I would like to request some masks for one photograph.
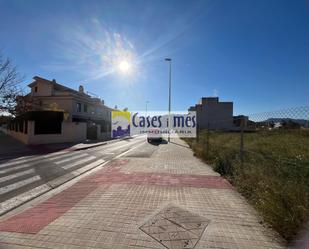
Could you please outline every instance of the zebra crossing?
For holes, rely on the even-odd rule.
[[[66,151],[60,151],[62,152],[57,152],[46,155],[39,155],[19,158],[2,163],[0,161],[0,199],[2,202],[7,200],[14,196],[16,193],[21,194],[41,185],[47,184],[64,175],[69,174],[73,177],[78,170],[78,174],[82,173],[84,166],[86,170],[96,167],[105,162],[105,160],[81,151],[68,152]]]
[[[144,138],[135,138],[130,141],[121,141],[100,147],[92,148],[88,150],[72,151],[61,151],[43,155],[38,155],[24,156],[14,159],[6,160],[8,159],[0,160],[0,215],[1,215],[18,206],[40,195],[45,193],[58,186],[90,170],[99,166],[103,166],[111,160],[120,156],[130,150],[136,145],[146,141]]]

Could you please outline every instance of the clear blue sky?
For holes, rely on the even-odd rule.
[[[246,114],[297,106],[308,105],[309,87],[309,1],[305,0],[210,0],[193,1],[189,0],[163,1],[156,0],[70,1],[30,1],[0,0],[0,46],[5,54],[11,58],[26,77],[25,85],[31,82],[33,76],[37,75],[50,79],[54,78],[59,82],[76,89],[82,83],[86,90],[102,97],[109,106],[127,107],[132,110],[145,110],[145,100],[149,100],[149,110],[166,110],[168,103],[168,66],[164,61],[164,57],[171,57],[173,61],[173,110],[183,110],[196,103],[201,96],[211,96],[218,95],[222,101],[234,101],[234,114]],[[114,67],[122,57],[131,63],[131,73],[125,75]]]

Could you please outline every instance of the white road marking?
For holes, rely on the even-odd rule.
[[[16,165],[18,164],[30,162],[40,159],[41,158],[32,158],[28,159],[23,159],[15,161],[15,160],[2,164],[0,164],[0,168],[7,167],[7,166]]]
[[[133,142],[133,144],[129,144],[127,143],[123,145],[118,146],[107,149],[106,148],[106,152],[110,152],[111,151],[116,150],[123,147],[130,146],[134,145],[140,142],[141,141],[136,141],[138,142]]]
[[[8,159],[10,162],[13,161],[17,161],[26,159],[30,159],[36,157],[37,157],[37,155],[34,155],[30,156],[24,156],[13,159]],[[2,161],[7,161],[7,159],[2,159],[0,162],[0,165]]]
[[[20,164],[24,163],[28,163],[32,162],[32,164],[35,164],[41,162],[39,161],[43,161],[48,158],[59,155],[57,152],[57,154],[53,153],[45,156],[39,156],[28,158],[23,159],[19,158],[18,159],[10,160],[10,161],[6,163],[0,164],[0,168],[2,168],[10,166],[15,167]],[[58,158],[59,158],[67,155],[62,155],[64,156],[58,156]],[[64,153],[63,151],[60,155]]]
[[[36,175],[38,176],[34,176],[24,180],[11,184],[4,187],[0,188],[0,195],[3,194],[4,194],[17,189],[22,187],[28,184],[32,183],[41,179],[40,176]]]
[[[34,169],[31,169],[24,171],[9,175],[1,177],[0,178],[0,182],[4,182],[18,177],[25,175],[34,173],[35,171]]]
[[[65,162],[72,161],[72,160],[87,156],[89,155],[84,153],[83,154],[79,154],[71,156],[67,158],[63,159],[59,161],[55,161],[54,163],[56,164],[60,164]]]
[[[6,167],[8,166],[15,165],[23,163],[27,163],[35,161],[43,160],[46,158],[55,157],[53,156],[58,156],[58,158],[63,157],[58,155],[66,154],[69,152],[65,151],[58,151],[60,152],[55,152],[47,155],[31,156],[26,156],[11,160],[7,161],[9,162],[3,163],[1,165],[1,161],[0,164],[0,168]],[[65,156],[67,155],[62,155]]]
[[[139,147],[145,144],[143,143],[142,143],[138,145],[120,154],[115,157],[115,159],[116,159],[123,156],[124,155]]]
[[[80,172],[78,173],[81,173],[81,171],[84,172],[101,164],[105,162],[105,160],[101,159],[100,159],[96,161],[91,163],[86,166],[76,170]]]
[[[50,153],[46,155],[43,155],[44,158],[47,158],[55,156],[64,154],[68,154],[70,152],[68,151],[60,151],[56,152]]]
[[[92,160],[96,158],[95,156],[90,156],[86,158],[85,158],[74,163],[63,166],[59,166],[64,169],[68,169],[74,167],[83,163],[85,163]]]
[[[10,164],[10,165],[5,165],[6,168],[8,166],[9,166],[9,168],[1,171],[1,166],[5,166],[1,165],[0,168],[0,174],[3,174],[11,172],[15,170],[29,167],[33,166],[37,164],[43,164],[48,162],[49,161],[57,160],[64,157],[67,157],[72,159],[73,158],[69,156],[80,154],[78,153],[72,154],[71,153],[67,154],[58,156],[58,154],[54,155],[56,154],[52,155],[57,157],[52,159],[50,154],[48,157],[42,157],[30,160],[26,160],[26,163],[20,164],[20,162],[16,163],[15,165],[11,163]],[[38,160],[39,159],[41,160]],[[31,163],[28,163],[29,162]]]
[[[25,164],[13,166],[8,169],[4,170],[0,170],[0,174],[3,174],[11,172],[17,170],[15,169],[20,169],[30,167],[37,163],[38,162],[30,164]]]
[[[52,153],[45,155],[39,155],[22,157],[8,161],[3,164],[0,163],[0,174],[8,173],[17,169],[21,169],[25,168],[24,171],[14,174],[6,176],[0,177],[0,182],[4,182],[24,175],[30,174],[35,172],[35,169],[26,169],[28,167],[41,163],[43,164],[49,162],[56,163],[60,167],[67,170],[75,167],[76,166],[80,165],[81,167],[73,171],[66,174],[66,175],[73,174],[73,178],[84,173],[88,171],[92,172],[95,168],[99,168],[105,165],[111,161],[102,159],[92,161],[98,157],[96,157],[88,154],[81,151],[60,151],[58,152]],[[117,150],[124,147],[129,147],[129,149],[124,152],[117,155],[118,156],[113,156],[111,160],[119,158],[146,144],[139,138],[137,142],[135,139],[129,142],[121,141],[125,143],[117,146],[117,144],[108,144],[105,148],[92,149],[91,151],[96,152],[94,151],[102,150],[103,154],[107,154],[113,155],[118,153]],[[0,195],[19,189],[27,185],[41,180],[40,175],[36,175],[27,179],[19,181],[1,188],[0,189]],[[24,202],[28,200],[26,191],[24,197],[20,202]],[[48,187],[43,191],[46,191],[50,188]],[[9,168],[2,170],[1,169],[5,167]],[[75,162],[69,162],[73,160]],[[39,186],[45,186],[45,184]],[[61,180],[59,183],[62,184]],[[130,148],[132,146],[136,147]]]
[[[45,184],[43,184],[30,190],[13,197],[1,203],[0,204],[0,215],[32,199],[50,190],[51,188]]]

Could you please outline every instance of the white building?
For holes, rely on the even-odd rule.
[[[36,76],[33,82],[27,86],[31,87],[31,92],[25,96],[20,98],[18,102],[17,109],[22,114],[10,126],[8,133],[24,142],[28,144],[34,144],[83,141],[87,139],[106,139],[110,138],[111,132],[111,113],[112,109],[106,106],[102,100],[96,97],[93,97],[84,92],[83,86],[80,86],[78,91],[64,86],[58,83],[54,80],[49,80]]]

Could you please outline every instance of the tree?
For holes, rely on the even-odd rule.
[[[23,78],[19,72],[18,73],[17,67],[13,64],[11,60],[3,55],[0,50],[0,113],[6,113],[8,112],[15,115],[14,111],[16,104],[16,99],[18,95],[20,95],[21,91],[19,90],[18,85],[22,82]]]
[[[11,113],[17,116],[26,112],[31,111],[38,110],[42,110],[42,108],[40,104],[40,100],[29,95],[25,95],[23,94],[21,95],[17,95],[15,98],[15,106]]]

